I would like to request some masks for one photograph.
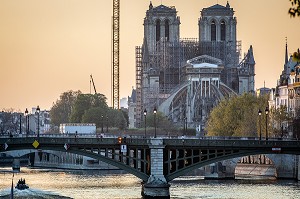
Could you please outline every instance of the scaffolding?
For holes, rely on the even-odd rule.
[[[141,121],[143,121],[143,109],[153,109],[153,107],[158,107],[163,101],[169,97],[173,89],[185,81],[181,79],[182,75],[182,69],[187,60],[203,55],[208,55],[222,60],[225,67],[221,75],[221,81],[237,92],[238,88],[238,75],[237,68],[239,63],[241,47],[241,41],[233,42],[200,42],[194,38],[186,38],[182,39],[178,42],[170,42],[163,38],[156,43],[154,52],[150,54],[147,50],[147,44],[143,43],[143,47],[136,47],[136,77],[137,99],[136,115],[137,125],[141,127]],[[158,87],[151,85],[151,83],[156,81],[158,81]]]
[[[140,46],[136,46],[135,50],[136,60],[136,122],[137,126],[140,126],[141,124],[143,106],[142,105],[142,71],[143,73],[142,66],[142,49]]]

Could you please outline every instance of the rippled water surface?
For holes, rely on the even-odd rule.
[[[22,191],[14,189],[14,198],[28,198],[41,199],[56,198],[95,199],[113,199],[122,198],[141,199],[141,181],[134,176],[121,171],[81,171],[65,170],[43,169],[32,169],[22,168],[20,173],[14,174],[14,185],[21,178],[25,178],[27,183],[31,188]],[[261,199],[300,199],[300,182],[289,180],[280,181],[272,179],[263,180],[259,179],[244,180],[224,180],[220,181],[214,180],[204,180],[200,177],[189,177],[185,176],[172,181],[170,190],[172,199],[246,199],[250,198]],[[12,176],[10,172],[10,168],[0,169],[0,198],[9,198]]]

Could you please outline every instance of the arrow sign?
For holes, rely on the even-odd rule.
[[[8,144],[6,143],[5,144],[4,142],[3,147],[5,151],[8,147]]]
[[[64,145],[65,150],[68,150],[70,147],[70,145],[66,143]]]

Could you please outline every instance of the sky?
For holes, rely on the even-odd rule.
[[[24,112],[26,107],[30,109],[39,105],[42,110],[49,110],[63,92],[71,90],[79,90],[85,93],[90,93],[90,77],[92,73],[97,92],[106,95],[109,107],[111,103],[111,34],[112,0],[0,0],[0,110],[10,108]],[[290,55],[300,47],[300,17],[292,18],[288,15],[288,10],[291,5],[289,0],[229,0],[230,6],[234,9],[237,20],[237,39],[242,41],[242,56],[252,44],[256,63],[255,88],[263,87],[265,82],[266,87],[275,87],[280,74],[283,68],[284,61],[286,37],[288,44],[288,51]],[[120,41],[120,98],[129,96],[135,84],[135,46],[141,46],[143,39],[143,20],[150,1],[146,0],[121,0]],[[175,6],[181,19],[180,38],[198,38],[198,21],[201,9],[217,4],[226,5],[226,0],[152,0],[153,6],[158,6],[162,3],[167,6]]]

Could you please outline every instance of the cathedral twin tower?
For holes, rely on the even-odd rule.
[[[189,127],[198,127],[202,125],[201,131],[205,125],[205,120],[211,108],[204,110],[208,106],[215,106],[209,101],[216,101],[217,93],[222,93],[214,89],[219,89],[223,83],[226,89],[221,89],[222,91],[226,90],[237,94],[245,92],[254,92],[254,69],[255,63],[251,46],[246,56],[240,62],[240,51],[241,47],[240,43],[236,38],[236,20],[233,10],[228,3],[224,6],[217,4],[207,8],[202,9],[198,24],[199,28],[199,39],[180,39],[180,20],[175,7],[169,7],[162,5],[154,7],[151,2],[144,18],[144,41],[142,47],[136,47],[136,116],[135,127],[141,126],[143,119],[143,113],[144,109],[150,110],[156,107],[175,123],[180,124],[184,118],[188,118]],[[194,105],[193,109],[200,109],[195,112],[188,109],[186,105],[190,100]],[[205,98],[201,95],[206,89],[209,90],[210,95]],[[178,110],[174,110],[175,106]]]

